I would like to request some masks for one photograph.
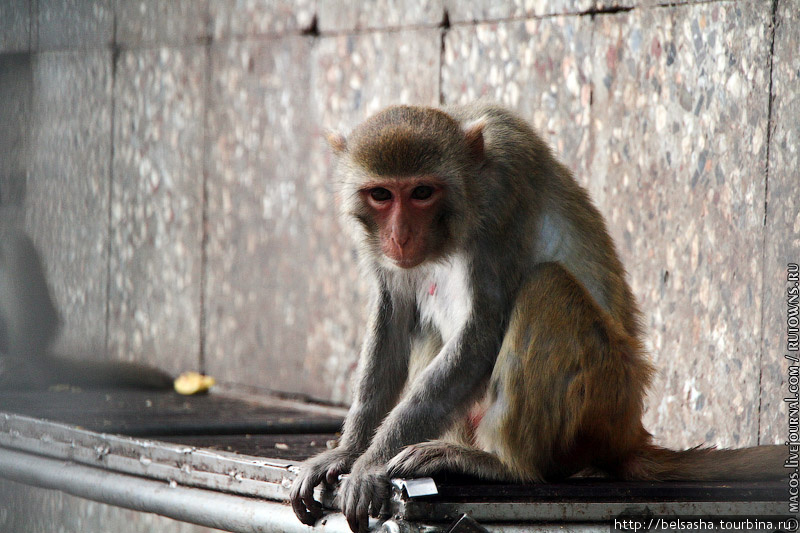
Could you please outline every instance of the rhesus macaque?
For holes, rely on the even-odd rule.
[[[763,446],[739,450],[693,449],[675,452],[655,445],[642,423],[643,398],[653,372],[642,347],[640,315],[603,218],[567,169],[523,120],[496,106],[479,104],[443,110],[403,106],[387,108],[357,127],[347,139],[335,134],[329,140],[337,155],[343,218],[357,240],[362,263],[376,290],[370,320],[360,359],[360,373],[339,446],[307,461],[290,491],[293,509],[301,521],[310,525],[323,514],[321,505],[313,499],[313,488],[323,481],[334,486],[340,474],[349,473],[339,490],[340,505],[353,531],[365,531],[369,515],[377,516],[387,496],[390,477],[419,477],[446,470],[495,481],[536,482],[561,479],[589,469],[627,480],[732,480],[782,476],[783,446]]]
[[[0,231],[0,389],[37,389],[59,384],[73,385],[86,387],[95,386],[165,389],[172,388],[172,378],[162,371],[142,364],[112,361],[102,362],[81,360],[58,356],[53,353],[52,346],[59,329],[59,317],[48,288],[41,260],[29,237],[21,232],[13,230]]]

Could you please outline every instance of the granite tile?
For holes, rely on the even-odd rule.
[[[632,2],[635,6],[648,8],[653,7],[681,7],[694,4],[709,3],[719,2],[727,0],[627,0],[628,2]],[[735,2],[740,1],[747,2],[760,1],[758,0],[733,0]]]
[[[32,66],[34,87],[32,108],[34,117],[31,133],[31,160],[25,196],[26,225],[43,257],[53,293],[61,313],[64,326],[59,346],[64,350],[98,356],[104,352],[106,336],[106,315],[111,127],[111,52],[106,50],[75,52],[49,52],[37,54]]]
[[[302,37],[214,44],[212,56],[213,83],[211,91],[208,204],[208,271],[206,287],[206,345],[209,370],[222,379],[274,389],[287,390],[339,401],[349,400],[349,381],[362,337],[366,291],[356,268],[353,247],[338,225],[330,171],[331,158],[322,136],[326,128],[347,130],[367,114],[396,101],[435,103],[438,92],[438,34],[436,30],[323,38],[316,41]],[[408,65],[397,59],[410,56],[424,58]]]
[[[420,29],[396,32],[378,32],[355,35],[346,35],[320,38],[313,57],[314,75],[312,82],[315,93],[315,104],[322,114],[321,123],[323,128],[330,128],[347,133],[368,116],[389,105],[398,104],[438,105],[439,95],[438,75],[440,62],[440,32],[435,29]],[[412,62],[404,59],[409,57],[417,58]]]
[[[355,30],[421,27],[432,27],[440,25],[444,19],[444,0],[377,0],[366,3],[353,2],[349,0],[318,0],[318,27],[321,32],[350,32]]]
[[[6,210],[22,207],[24,200],[30,148],[30,131],[32,115],[32,93],[33,85],[31,59],[31,54],[0,54],[0,92],[4,105],[0,105],[0,169],[0,209]]]
[[[5,231],[12,230],[18,231],[24,228],[25,217],[24,214],[24,210],[23,206],[3,204],[0,203],[0,235],[2,235]]]
[[[306,357],[303,362],[304,370],[320,382],[329,384],[328,399],[346,403],[351,397],[351,385],[365,328],[370,290],[358,269],[354,244],[338,219],[334,179],[332,175],[333,157],[321,134],[326,130],[335,130],[346,134],[366,117],[388,105],[401,103],[427,105],[436,105],[438,101],[438,84],[440,33],[435,28],[385,33],[370,33],[354,36],[322,37],[314,51],[313,98],[319,125],[314,131],[308,181],[310,194],[307,200],[311,209],[309,243],[314,276],[309,281],[309,329],[306,339]],[[409,57],[417,58],[412,62],[402,60]]]
[[[198,43],[207,37],[207,26],[208,0],[114,0],[114,5],[116,20],[116,43],[126,47],[169,44],[174,45]]]
[[[483,98],[500,103],[516,111],[526,118],[551,146],[559,158],[574,171],[585,186],[591,145],[590,112],[592,85],[592,64],[591,21],[585,17],[552,17],[515,22],[493,23],[453,27],[445,36],[442,75],[442,96],[446,104],[464,104]]]
[[[467,2],[458,0],[444,0],[451,23],[477,22],[495,22],[504,20],[551,15],[584,13],[591,10],[599,10],[622,7],[631,7],[650,0],[515,0],[507,2],[498,2],[490,0],[479,0]]]
[[[32,0],[4,0],[0,5],[0,53],[29,51],[31,42],[30,38],[31,24],[31,6]]]
[[[313,26],[317,0],[209,0],[209,17],[211,25],[211,32],[215,40],[223,39],[249,37],[264,35],[280,35],[290,33],[299,33],[309,29]]]
[[[742,446],[757,443],[760,358],[763,220],[769,79],[770,4],[761,2],[702,4],[632,12],[596,18],[593,110],[594,150],[592,191],[608,220],[644,312],[653,359],[659,371],[647,404],[646,424],[665,445],[686,446],[704,442],[724,446]]]
[[[111,0],[48,0],[38,2],[38,32],[37,39],[38,49],[44,50],[53,49],[95,48],[111,45],[113,38],[114,14]]]
[[[111,245],[109,299],[109,350],[116,358],[145,360],[175,373],[199,368],[201,266],[205,73],[206,63],[205,47],[190,47],[123,51],[118,58],[114,91],[115,102],[113,178],[111,201]]]
[[[762,346],[760,436],[762,442],[784,443],[788,435],[788,407],[783,398],[796,396],[787,387],[789,360],[783,356],[800,357],[796,346],[789,346],[788,298],[787,290],[799,287],[796,282],[787,283],[788,263],[800,264],[800,120],[800,91],[800,12],[796,3],[783,1],[778,4],[772,67],[772,120],[769,141],[769,177],[767,201],[763,298],[763,318],[764,326]],[[794,365],[800,365],[800,361],[793,361]]]
[[[205,299],[206,354],[208,370],[219,379],[272,389],[324,393],[326,386],[302,373],[307,330],[307,285],[311,275],[308,242],[308,157],[311,133],[316,126],[308,111],[310,104],[308,59],[311,52],[311,39],[294,37],[215,44],[212,48],[211,68],[214,75],[210,89],[209,130],[207,269]]]

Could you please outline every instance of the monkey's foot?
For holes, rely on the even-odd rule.
[[[445,441],[429,441],[406,447],[391,460],[386,467],[390,478],[401,477],[421,477],[443,472],[455,473],[478,477],[486,480],[505,481],[513,481],[518,478],[497,456],[477,448]]]
[[[464,454],[469,453],[472,449],[443,441],[429,441],[406,447],[391,460],[387,465],[389,477],[421,477],[444,471],[459,472],[463,470],[465,458]]]
[[[440,441],[431,441],[408,446],[387,463],[389,478],[402,477],[421,477],[445,470],[446,466],[453,460],[449,458],[451,452],[449,448],[450,444]]]

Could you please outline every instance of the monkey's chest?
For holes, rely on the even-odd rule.
[[[473,301],[471,289],[468,283],[466,266],[463,261],[456,259],[427,270],[418,280],[416,286],[416,296],[417,306],[421,322],[427,326],[435,328],[440,334],[444,342],[455,336],[468,320],[472,310]]]

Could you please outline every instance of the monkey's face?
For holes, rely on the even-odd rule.
[[[368,182],[358,191],[369,216],[373,221],[381,251],[392,263],[401,268],[413,268],[427,259],[435,250],[437,241],[435,225],[439,218],[445,193],[444,183],[434,177],[406,177],[382,179]]]
[[[386,266],[409,269],[428,261],[438,260],[457,247],[475,223],[468,201],[468,176],[473,175],[482,164],[483,152],[482,122],[464,129],[454,118],[437,109],[406,106],[393,106],[372,116],[354,130],[348,139],[334,133],[327,138],[338,157],[341,209],[360,244],[360,254]]]
[[[405,177],[401,178],[387,178],[368,182],[358,191],[370,217],[374,221],[381,253],[399,268],[413,268],[435,254],[438,243],[436,226],[439,219],[446,190],[443,182],[433,177]]]

